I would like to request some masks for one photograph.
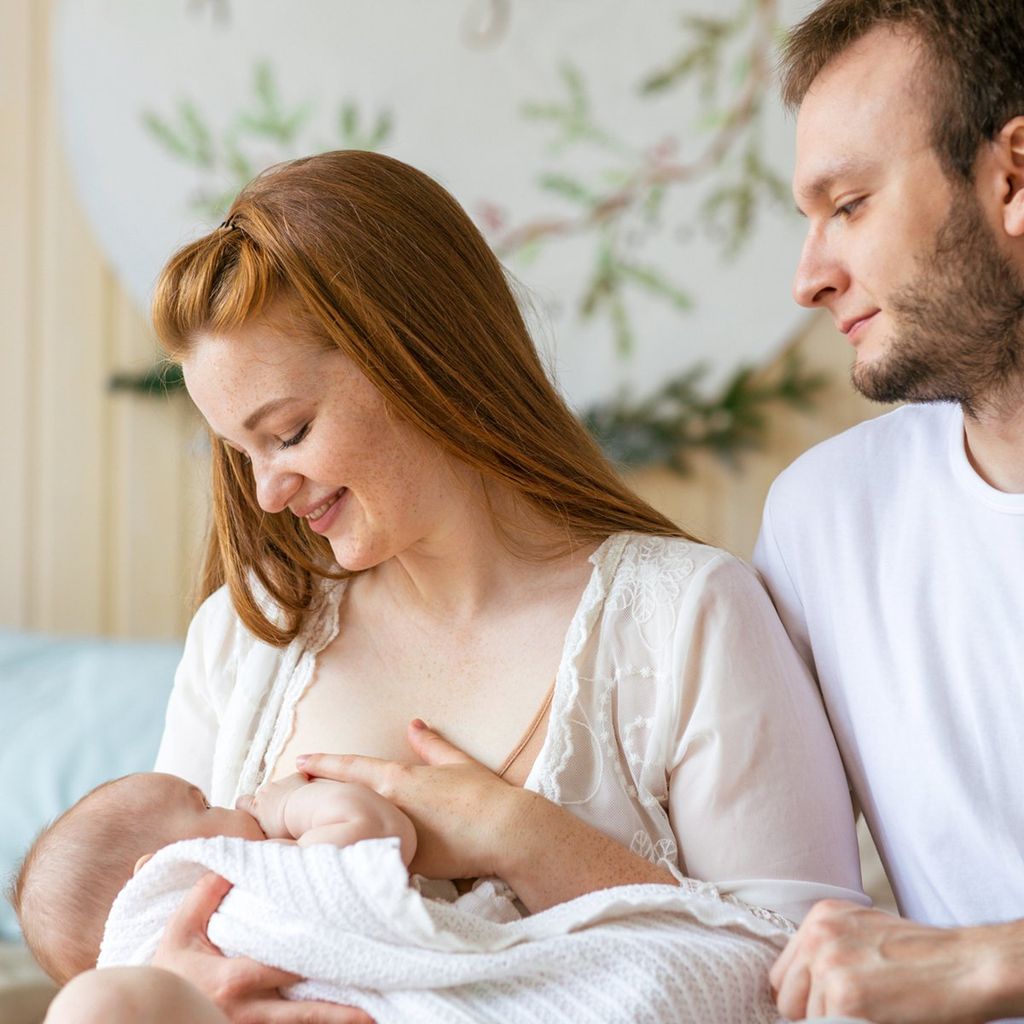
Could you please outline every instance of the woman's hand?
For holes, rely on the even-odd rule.
[[[495,774],[416,720],[409,727],[409,743],[424,765],[412,765],[361,756],[314,754],[297,758],[296,766],[306,775],[363,784],[390,801],[413,820],[419,843],[409,870],[428,877],[450,879],[497,875],[506,878],[503,857],[530,804],[541,797],[507,784]]]
[[[226,958],[207,936],[209,920],[231,887],[231,883],[211,872],[198,881],[167,925],[151,965],[171,971],[192,983],[235,1024],[373,1024],[372,1019],[361,1010],[328,1003],[291,1001],[283,998],[278,989],[302,980],[299,976],[241,957]]]
[[[304,774],[364,784],[395,804],[413,820],[420,842],[410,870],[428,877],[450,879],[497,875],[508,883],[532,913],[596,890],[634,883],[677,884],[669,872],[632,852],[560,806],[531,791],[513,787],[417,720],[409,728],[409,743],[425,765],[410,765],[359,756],[315,754],[298,758],[297,765]]]

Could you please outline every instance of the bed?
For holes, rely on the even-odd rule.
[[[86,638],[54,637],[0,630],[0,727],[0,872],[5,892],[21,857],[38,830],[95,785],[114,776],[151,768],[162,728],[164,709],[182,647],[178,643],[123,642]],[[21,943],[14,914],[7,900],[0,901],[0,1020],[5,1024],[38,1024],[55,989]]]

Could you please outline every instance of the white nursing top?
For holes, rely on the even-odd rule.
[[[620,533],[606,540],[591,557],[594,568],[567,634],[555,685],[547,737],[525,784],[671,873],[712,882],[724,891],[797,920],[820,897],[837,896],[863,901],[850,799],[842,768],[816,689],[751,569],[725,552],[679,539]],[[156,769],[181,775],[204,789],[215,804],[229,804],[270,777],[290,731],[296,705],[314,675],[316,656],[338,633],[338,608],[346,583],[327,581],[323,600],[298,637],[283,650],[257,641],[241,624],[223,587],[204,603],[193,619],[170,701]]]

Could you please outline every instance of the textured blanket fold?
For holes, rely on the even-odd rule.
[[[788,937],[788,929],[718,895],[714,887],[694,883],[688,888],[639,884],[597,892],[515,921],[467,912],[466,903],[426,898],[411,885],[395,839],[365,841],[343,849],[327,845],[310,847],[228,838],[187,840],[161,850],[120,892],[107,923],[98,966],[145,964],[151,959],[164,927],[190,887],[209,869],[234,883],[209,925],[209,938],[228,955],[246,955],[309,979],[288,989],[289,997],[323,999],[363,1008],[380,1024],[395,1022],[557,1022],[617,1024],[672,1021],[687,1024],[773,1024],[779,1019],[768,993],[767,971]]]

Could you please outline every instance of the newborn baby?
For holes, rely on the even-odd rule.
[[[324,842],[343,847],[362,839],[398,836],[403,861],[408,865],[416,850],[416,832],[409,818],[378,794],[364,786],[294,775],[263,787],[255,797],[240,797],[237,809],[210,806],[201,790],[177,776],[159,773],[137,773],[103,784],[89,793],[40,834],[24,859],[13,889],[13,901],[27,945],[50,976],[60,984],[96,964],[105,923],[114,899],[133,874],[160,848],[180,840],[216,836],[295,841],[302,847]]]

